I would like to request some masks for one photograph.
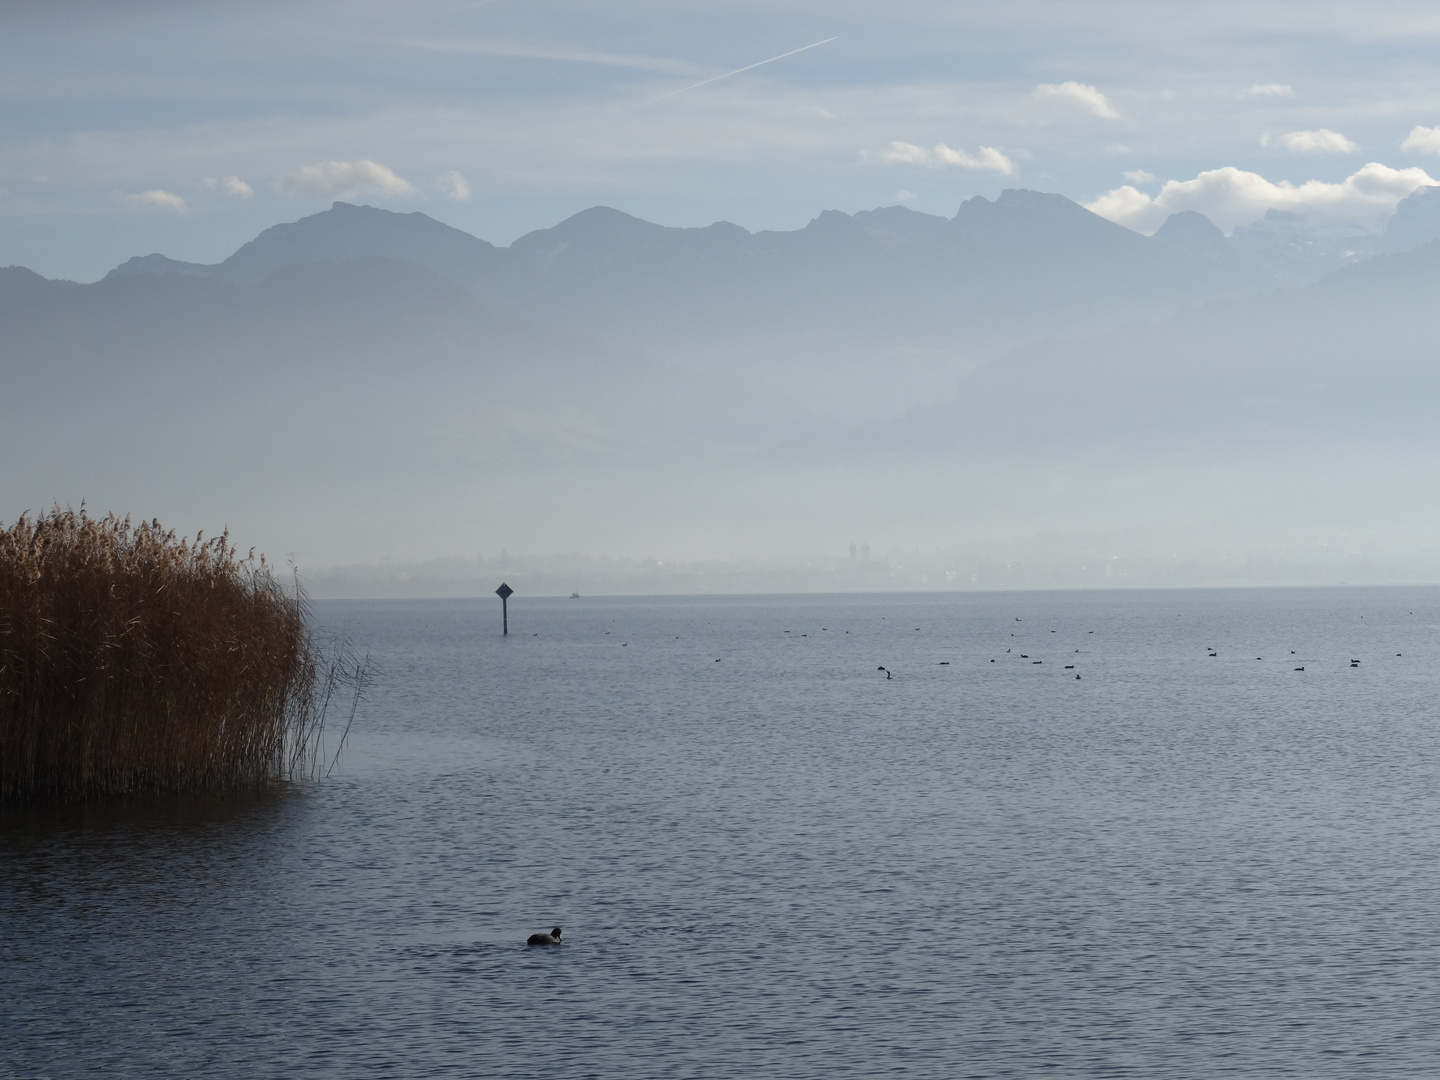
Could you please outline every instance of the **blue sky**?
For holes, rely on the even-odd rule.
[[[332,3],[12,2],[0,6],[0,264],[25,264],[45,274],[90,281],[130,255],[159,251],[177,258],[215,262],[267,225],[313,213],[337,197],[428,214],[500,244],[598,203],[672,226],[730,220],[751,229],[800,227],[823,209],[858,210],[899,203],[948,217],[963,199],[1017,186],[1060,192],[1145,232],[1175,209],[1200,208],[1228,230],[1276,207],[1374,226],[1409,189],[1440,175],[1440,8],[1428,3],[899,2],[645,2]],[[837,40],[726,78],[707,80],[831,37]]]

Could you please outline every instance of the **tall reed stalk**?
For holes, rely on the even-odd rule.
[[[101,519],[57,507],[46,515],[22,518],[0,532],[0,800],[244,789],[327,770],[324,746],[326,716],[348,698],[350,720],[365,680],[365,669],[345,649],[327,660],[311,639],[303,593],[282,587],[263,556],[239,558],[227,535],[190,541],[152,521],[135,525],[112,514]]]

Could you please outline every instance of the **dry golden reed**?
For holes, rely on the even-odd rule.
[[[282,588],[263,557],[238,558],[227,537],[183,539],[154,521],[135,525],[112,514],[101,519],[57,507],[46,515],[22,518],[0,532],[0,799],[67,798],[250,788],[318,772],[324,765],[325,716],[340,689],[352,689],[351,717],[365,673],[348,655],[326,662],[309,637],[303,593]]]

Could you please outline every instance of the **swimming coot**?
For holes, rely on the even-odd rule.
[[[540,933],[532,934],[527,940],[527,945],[531,946],[548,945],[557,945],[561,943],[561,928],[557,926],[553,928],[550,933]]]

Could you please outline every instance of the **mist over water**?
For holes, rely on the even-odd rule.
[[[813,1077],[851,1075],[1147,1077],[1425,1075],[1436,1053],[1437,736],[1440,589],[1397,588],[511,601],[511,637],[500,638],[497,601],[319,603],[319,621],[373,653],[380,673],[338,771],[324,783],[251,800],[0,811],[0,1065],[18,1075],[280,1075]],[[526,949],[526,935],[559,924],[561,948]]]
[[[48,280],[16,266],[0,272],[0,457],[0,513],[8,519],[59,501],[159,518],[185,532],[228,526],[240,543],[295,562],[321,595],[408,595],[424,577],[439,596],[471,591],[416,565],[484,554],[713,565],[725,591],[850,588],[841,576],[821,583],[794,561],[841,559],[852,542],[913,568],[878,587],[1070,587],[1115,581],[1150,586],[1435,581],[1436,382],[1430,308],[1440,277],[1440,187],[1418,187],[1360,250],[1317,256],[1320,224],[1287,217],[1282,230],[1227,236],[1197,212],[1177,213],[1151,237],[1124,228],[1059,195],[1019,189],[962,201],[952,218],[892,206],[850,215],[824,210],[802,230],[753,233],[734,224],[672,229],[598,206],[501,248],[424,215],[346,204],[270,228],[215,265],[140,255],[90,285]],[[553,585],[521,580],[521,591],[655,591],[599,574]],[[1273,259],[1309,259],[1307,273],[1279,274]]]

